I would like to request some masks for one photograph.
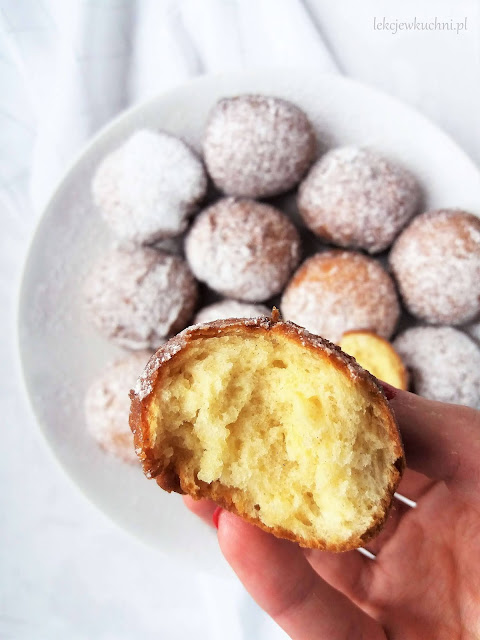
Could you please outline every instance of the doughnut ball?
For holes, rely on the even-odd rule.
[[[418,394],[432,400],[469,406],[473,408],[480,408],[480,349],[470,338],[460,331],[450,327],[418,327],[407,330],[396,338],[394,345],[410,372],[414,391]]]
[[[265,300],[280,292],[288,279],[300,256],[300,239],[296,229],[286,216],[274,207],[246,199],[225,198],[203,211],[195,220],[185,241],[185,251],[188,262],[196,278],[223,295],[241,300],[253,302]]]
[[[219,302],[214,303],[203,308],[197,313],[194,319],[195,324],[205,323],[217,320],[232,318],[253,318],[265,316],[270,317],[270,310],[265,306],[242,302],[236,300],[226,299]]]
[[[219,189],[228,195],[263,198],[286,192],[298,183],[314,160],[317,147],[314,129],[304,112],[290,102],[278,98],[255,95],[244,95],[236,97],[221,99],[210,114],[203,142],[204,157],[208,172]]]
[[[408,376],[407,371],[400,357],[390,342],[370,331],[355,330],[347,332],[343,335],[339,344],[340,348],[346,353],[354,357],[359,364],[377,378],[397,388],[404,390],[408,390]]]
[[[298,208],[307,226],[316,234],[327,241],[340,246],[363,249],[373,254],[386,249],[413,215],[419,206],[420,190],[416,180],[409,172],[372,150],[348,146],[331,150],[316,162],[299,188]]]
[[[92,383],[87,392],[85,400],[85,414],[88,431],[103,450],[127,462],[138,464],[138,458],[135,452],[133,437],[129,424],[129,415],[130,407],[129,392],[147,363],[151,353],[142,351],[128,356],[108,366]]]
[[[322,253],[316,254],[304,262],[296,272],[284,292],[281,303],[281,308],[283,316],[308,330],[338,344],[344,332],[357,329],[370,330],[387,339],[392,335],[399,317],[400,309],[393,281],[388,274],[378,262],[359,253],[339,250],[332,250]]]
[[[399,237],[393,246],[390,256],[390,264],[404,302],[409,311],[415,316],[432,324],[462,324],[474,319],[480,313],[480,219],[464,211],[447,209],[426,212],[415,219]]]
[[[131,395],[132,401],[130,421],[138,453],[147,477],[154,478],[163,490],[189,494],[196,499],[206,498],[276,536],[294,541],[305,547],[341,552],[363,545],[378,533],[385,521],[405,465],[402,446],[394,415],[376,380],[333,344],[271,314],[273,318],[231,319],[190,327],[167,343],[151,358]]]
[[[95,174],[92,185],[93,198],[103,217],[119,238],[138,244],[148,244],[162,238],[178,235],[186,228],[188,216],[193,212],[206,193],[207,178],[201,161],[183,141],[166,133],[146,130],[139,130],[102,161]]]
[[[121,248],[112,251],[100,259],[93,267],[86,280],[84,292],[88,314],[95,327],[107,338],[121,346],[133,349],[155,348],[162,342],[164,337],[177,332],[187,325],[194,309],[197,297],[197,285],[185,262],[179,257],[159,252],[149,248],[139,248],[132,250]]]

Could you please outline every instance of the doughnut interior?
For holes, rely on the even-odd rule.
[[[408,376],[407,371],[399,355],[390,342],[370,331],[362,331],[351,331],[344,333],[339,344],[342,350],[355,358],[360,365],[379,379],[392,385],[397,388],[405,390],[408,388]]]
[[[378,531],[384,521],[403,468],[403,452],[394,418],[383,395],[372,378],[332,344],[301,331],[294,324],[257,319],[246,321],[226,321],[200,325],[180,334],[180,340],[164,347],[151,360],[132,397],[131,424],[139,454],[148,475],[154,476],[163,488],[189,494],[196,498],[207,497],[280,537],[297,541],[303,546],[340,551],[361,545]]]

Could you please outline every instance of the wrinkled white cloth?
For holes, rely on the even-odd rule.
[[[183,638],[244,640],[284,638],[285,634],[261,612],[236,582],[217,579],[179,568],[174,560],[151,551],[115,528],[73,488],[53,462],[39,436],[20,386],[15,337],[15,305],[20,272],[35,223],[57,182],[89,137],[122,109],[200,74],[263,67],[311,67],[313,72],[344,73],[405,99],[439,124],[476,160],[480,162],[479,17],[477,0],[443,0],[421,3],[416,0],[344,0],[340,2],[313,0],[0,0],[0,200],[2,227],[0,258],[0,361],[3,430],[0,509],[0,637],[13,638],[129,640],[139,638]],[[403,21],[435,20],[467,23],[464,32],[407,30],[397,27]],[[374,29],[374,21],[391,25],[389,29]]]

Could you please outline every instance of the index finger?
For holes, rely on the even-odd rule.
[[[386,636],[381,626],[359,608],[346,596],[333,588],[318,576],[308,562],[298,546],[290,542],[276,538],[223,509],[218,522],[218,539],[223,554],[245,587],[260,606],[295,640],[308,640],[312,638],[327,638],[331,640],[346,640],[350,638],[367,638],[371,640],[385,640]]]

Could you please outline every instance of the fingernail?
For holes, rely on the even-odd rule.
[[[387,400],[391,400],[396,397],[397,393],[397,389],[389,384],[382,381],[378,381],[383,390],[387,399]]]
[[[218,529],[219,523],[219,517],[222,510],[222,507],[217,507],[213,513],[212,518],[213,523],[216,529]]]

